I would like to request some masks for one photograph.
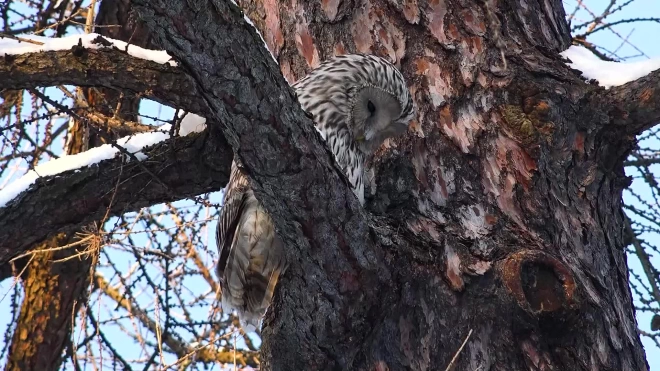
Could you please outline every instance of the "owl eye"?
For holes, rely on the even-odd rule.
[[[376,109],[374,104],[369,100],[367,104],[367,107],[371,115],[373,116],[373,113],[374,115]]]

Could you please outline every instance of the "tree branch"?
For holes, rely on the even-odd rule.
[[[625,133],[631,135],[637,135],[660,122],[660,69],[631,82],[600,92],[593,97],[592,101],[596,102],[595,107],[599,107],[604,112],[608,113],[610,119],[612,124],[622,127]]]
[[[206,116],[208,109],[200,98],[194,81],[179,68],[133,57],[116,48],[88,49],[65,50],[0,56],[0,89],[27,89],[41,86],[72,85],[87,87],[93,86],[127,90],[166,105],[184,107],[191,112]]]
[[[81,86],[98,86],[127,90],[162,103],[185,108],[189,111],[204,115],[208,114],[208,108],[198,95],[195,82],[178,68],[133,57],[115,48],[78,50],[54,51],[4,56],[4,63],[0,63],[0,88],[19,89],[66,84]],[[4,264],[14,256],[24,252],[32,243],[40,241],[55,231],[72,231],[104,214],[123,160],[116,158],[74,173],[70,172],[41,180],[38,187],[0,211],[0,236],[3,240],[0,250],[0,280],[11,272]],[[125,164],[122,175],[122,190],[111,209],[113,215],[136,210],[141,207],[221,189],[226,183],[233,152],[223,138],[217,138],[209,143],[205,134],[167,141],[157,146],[146,154],[157,156],[142,163],[150,170],[157,173],[166,168],[170,170],[160,178],[175,194],[165,189],[135,163]],[[68,206],[60,206],[61,200],[71,200]],[[170,144],[177,149],[172,152],[165,151]],[[135,195],[134,189],[142,189],[140,195]],[[32,225],[30,232],[21,226]],[[182,171],[171,172],[172,166]]]
[[[197,82],[200,93],[211,109],[210,117],[221,123],[225,136],[243,165],[257,196],[273,218],[279,235],[283,239],[290,267],[280,282],[285,295],[275,295],[276,320],[263,331],[262,357],[266,369],[307,369],[310,364],[331,359],[335,368],[345,368],[355,355],[369,327],[366,320],[375,303],[379,303],[377,287],[389,284],[389,273],[383,262],[382,250],[376,249],[369,237],[369,229],[365,215],[326,146],[300,107],[292,91],[252,26],[247,24],[238,8],[227,1],[198,1],[193,3],[168,0],[133,0],[134,8],[159,42]],[[322,322],[314,324],[314,320],[292,321],[309,315],[309,308],[315,308],[316,317]],[[300,351],[291,355],[292,344]]]
[[[142,207],[172,201],[222,189],[227,183],[232,156],[231,149],[218,132],[208,129],[204,132],[168,140],[143,151],[149,157],[139,164],[134,161],[125,163],[121,156],[75,171],[68,171],[52,177],[40,178],[28,191],[24,192],[0,211],[0,267],[12,258],[26,251],[29,247],[56,232],[71,232],[93,221],[102,219],[109,207],[111,216],[133,211]],[[145,167],[159,177],[159,182],[144,171]],[[119,185],[112,204],[111,200],[117,184]]]

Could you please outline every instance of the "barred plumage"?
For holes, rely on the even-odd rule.
[[[338,56],[323,63],[304,78],[293,84],[302,108],[312,114],[317,128],[334,154],[337,161],[347,175],[360,202],[364,205],[364,195],[363,168],[366,157],[370,155],[388,138],[404,132],[414,113],[414,105],[402,74],[389,62],[382,58],[373,55],[352,54]],[[376,114],[372,115],[369,109],[369,101],[375,109]]]
[[[352,54],[335,57],[325,62],[293,85],[302,108],[312,115],[317,129],[332,151],[338,163],[350,180],[353,190],[360,202],[364,205],[364,183],[362,179],[365,161],[387,138],[403,133],[414,114],[413,102],[402,74],[388,61],[373,55]],[[222,290],[222,306],[225,311],[236,309],[246,332],[255,329],[270,303],[277,281],[286,268],[282,244],[277,236],[271,219],[255,197],[245,177],[234,161],[216,234],[220,256],[217,268]]]

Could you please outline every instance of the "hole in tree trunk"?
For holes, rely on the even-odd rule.
[[[541,264],[537,262],[528,262],[523,264],[520,274],[522,285],[526,300],[534,311],[554,311],[560,309],[565,300],[563,284],[555,274],[553,268],[545,264]]]

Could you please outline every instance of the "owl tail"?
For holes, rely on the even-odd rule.
[[[245,333],[256,332],[257,329],[260,328],[260,321],[261,315],[252,315],[249,313],[245,313],[241,316],[239,316],[240,323],[242,328]]]

